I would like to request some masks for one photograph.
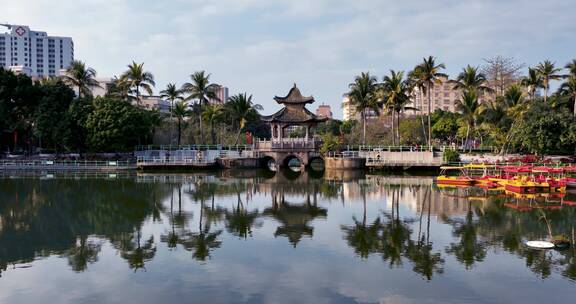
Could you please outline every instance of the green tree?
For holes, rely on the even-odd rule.
[[[0,130],[10,132],[17,139],[14,145],[15,151],[18,147],[18,139],[21,137],[20,134],[29,133],[38,102],[42,96],[40,86],[34,84],[31,78],[23,74],[15,75],[12,71],[6,70],[0,67]],[[2,144],[3,140],[0,140],[0,149]],[[2,131],[0,134],[5,134]]]
[[[543,80],[541,76],[536,69],[530,68],[528,70],[528,75],[522,78],[521,81],[521,85],[525,87],[526,87],[530,95],[531,100],[533,101],[535,100],[535,96],[536,90],[543,87]]]
[[[161,91],[160,92],[160,97],[165,98],[170,101],[170,117],[169,121],[170,125],[170,144],[172,144],[173,134],[172,135],[173,124],[172,117],[174,105],[177,102],[183,100],[183,93],[181,90],[177,89],[175,84],[171,83],[169,83],[165,89]]]
[[[171,110],[171,115],[172,115],[176,118],[177,124],[177,145],[179,146],[181,143],[181,138],[182,126],[183,122],[186,118],[190,116],[191,113],[185,101],[178,101]]]
[[[542,84],[544,89],[544,101],[546,104],[548,96],[548,92],[550,85],[550,80],[557,80],[561,78],[560,74],[557,73],[561,71],[561,69],[556,67],[554,63],[548,60],[546,60],[538,64],[535,69],[537,73],[541,76],[542,80]]]
[[[205,71],[194,72],[191,76],[191,83],[184,83],[182,87],[182,91],[190,95],[185,99],[187,101],[192,100],[196,100],[200,106],[199,108],[202,112],[204,106],[208,104],[210,99],[218,100],[215,91],[215,85],[210,83],[209,79],[212,74],[206,74]],[[198,118],[201,138],[201,142],[205,143],[204,131],[203,130],[201,112]]]
[[[411,87],[418,90],[420,104],[416,105],[420,113],[420,118],[423,137],[425,142],[428,142],[427,135],[426,126],[424,121],[423,108],[423,100],[426,86],[425,85],[425,79],[423,74],[421,70],[416,67],[408,73],[408,78],[411,83]]]
[[[384,100],[384,106],[390,110],[392,114],[392,122],[393,144],[396,145],[396,142],[400,143],[400,134],[399,130],[400,126],[400,117],[402,112],[406,110],[416,110],[418,109],[407,105],[411,103],[410,94],[412,90],[408,81],[404,79],[404,71],[397,72],[393,70],[390,70],[390,75],[385,76],[382,84],[380,87]],[[394,127],[395,121],[395,115],[396,117],[396,128]],[[394,129],[396,129],[396,133],[394,136]]]
[[[253,104],[252,99],[252,95],[248,96],[245,92],[244,94],[238,94],[231,97],[226,105],[228,114],[232,120],[238,122],[238,129],[234,144],[234,146],[238,144],[240,135],[242,131],[245,127],[247,123],[251,120],[257,119],[258,115],[258,110],[262,110],[262,106],[258,104]]]
[[[68,128],[63,135],[65,144],[72,150],[81,152],[85,152],[87,149],[87,145],[88,131],[86,127],[89,115],[94,111],[94,106],[92,100],[87,98],[76,98],[70,105],[66,115]]]
[[[209,123],[210,127],[210,131],[212,143],[214,146],[217,142],[215,128],[215,124],[219,122],[223,118],[224,114],[224,107],[218,103],[214,105],[208,105],[204,107],[204,111],[202,113],[202,118]]]
[[[544,103],[537,103],[530,106],[517,128],[517,130],[512,137],[512,143],[527,152],[540,154],[561,153],[574,153],[574,147],[576,143],[576,136],[572,113],[570,113],[565,109],[553,110],[551,105]]]
[[[140,94],[141,89],[145,90],[149,95],[152,95],[152,89],[155,85],[154,77],[152,73],[145,71],[143,67],[144,63],[140,63],[132,62],[132,64],[128,65],[128,70],[123,73],[120,78],[121,82],[135,92],[136,96],[134,97],[139,105],[141,101]]]
[[[86,66],[84,62],[78,60],[74,60],[63,76],[61,76],[64,82],[69,85],[73,88],[77,88],[77,97],[88,96],[92,96],[91,89],[95,87],[100,87],[99,83],[95,79],[96,75],[96,71],[92,68]]]
[[[485,73],[479,72],[479,68],[467,65],[459,74],[455,80],[450,82],[454,84],[453,89],[456,90],[475,90],[478,92],[489,92],[493,90],[487,86],[487,79]]]
[[[436,64],[436,59],[432,56],[427,57],[429,58],[424,58],[422,63],[418,65],[415,69],[420,76],[423,83],[426,88],[426,94],[428,98],[428,146],[432,147],[431,134],[431,90],[435,84],[440,84],[443,78],[447,78],[446,74],[440,72],[440,70],[445,69],[444,63]]]
[[[467,127],[466,130],[465,144],[468,145],[469,136],[471,130],[473,130],[476,124],[476,120],[478,116],[478,112],[479,106],[477,94],[475,90],[464,90],[460,98],[457,102],[456,107],[462,115],[462,119],[466,124]]]
[[[60,151],[64,150],[64,140],[63,135],[68,131],[69,127],[67,116],[69,108],[74,98],[74,92],[65,84],[61,81],[52,84],[41,86],[42,96],[36,108],[34,119],[35,123],[34,127],[44,146],[54,148]]]
[[[566,81],[562,83],[558,90],[558,95],[561,96],[565,96],[568,98],[573,100],[573,113],[576,118],[576,76],[569,76]]]
[[[362,143],[366,145],[366,111],[371,110],[379,114],[380,106],[375,95],[377,81],[375,77],[371,76],[369,72],[363,72],[360,76],[356,76],[354,83],[349,84],[350,90],[348,94],[351,103],[355,108],[356,112],[360,112],[363,127],[362,138]]]
[[[153,124],[150,114],[146,111],[135,107],[121,100],[112,98],[97,98],[95,101],[95,106],[94,110],[89,116],[87,120],[88,140],[89,147],[94,151],[130,151],[135,145],[140,144],[151,136]]]
[[[576,77],[576,59],[572,59],[572,61],[571,61],[565,65],[565,68],[568,69],[569,73],[566,77]]]
[[[442,111],[442,115],[436,120],[432,127],[432,133],[434,137],[445,140],[452,141],[459,128],[458,121],[460,117],[458,113],[446,112]],[[436,114],[436,110],[434,114]]]

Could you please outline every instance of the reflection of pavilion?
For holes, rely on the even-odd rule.
[[[324,208],[318,207],[315,202],[312,204],[309,194],[303,204],[293,204],[286,201],[284,195],[280,194],[281,195],[273,195],[273,202],[272,207],[265,209],[263,214],[274,218],[281,224],[274,233],[275,237],[280,235],[288,238],[290,243],[295,247],[304,235],[311,237],[313,236],[313,227],[309,226],[309,222],[317,218],[325,218],[327,215],[327,210]]]

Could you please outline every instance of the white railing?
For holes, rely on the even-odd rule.
[[[55,169],[62,168],[103,168],[116,167],[120,168],[133,166],[135,162],[127,161],[102,161],[80,160],[0,160],[0,168],[4,169],[33,168],[48,168],[46,169],[55,168]]]
[[[258,149],[315,149],[321,146],[321,141],[315,139],[295,138],[282,138],[284,139],[263,140],[259,140],[255,141],[255,148]]]
[[[210,164],[215,163],[215,160],[201,157],[186,158],[168,157],[137,157],[137,164],[163,164],[170,165],[183,164],[181,165],[190,164]]]

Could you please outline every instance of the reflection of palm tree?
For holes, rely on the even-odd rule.
[[[251,229],[259,215],[259,211],[252,211],[248,212],[244,206],[242,202],[240,197],[240,193],[238,191],[237,196],[237,205],[235,209],[233,206],[233,212],[226,212],[226,217],[227,223],[226,227],[229,232],[241,238],[247,238],[252,233]]]
[[[187,238],[182,242],[182,244],[186,250],[193,250],[193,257],[200,261],[204,261],[210,257],[210,250],[218,248],[221,246],[221,241],[217,238],[222,232],[222,230],[218,230],[213,232],[210,232],[211,227],[209,222],[203,225],[203,202],[201,201],[200,215],[199,224],[199,232],[188,233],[184,236]]]
[[[432,252],[433,247],[432,244],[426,244],[424,236],[415,242],[410,240],[406,249],[406,257],[414,263],[413,271],[423,276],[428,280],[431,280],[434,273],[443,273],[443,268],[444,260],[439,252],[435,253]]]
[[[152,236],[141,245],[141,231],[139,227],[136,231],[136,243],[134,243],[134,233],[126,234],[122,234],[120,242],[120,249],[121,257],[128,261],[130,267],[135,271],[141,268],[145,268],[145,262],[149,261],[154,257],[156,252],[156,248],[154,242],[154,237]]]
[[[74,247],[66,251],[66,255],[68,258],[68,262],[74,271],[79,272],[85,271],[88,263],[94,263],[98,261],[98,254],[101,249],[101,245],[96,243],[86,241],[88,237],[83,235],[78,238]]]
[[[364,184],[360,184],[360,191],[363,201],[363,216],[361,222],[356,219],[357,218],[353,216],[354,226],[342,226],[342,229],[345,235],[345,239],[350,247],[354,248],[356,254],[363,258],[367,258],[370,254],[378,252],[378,250],[381,246],[380,231],[382,227],[380,217],[376,218],[373,223],[367,226],[366,221],[366,193]]]
[[[384,260],[389,260],[390,266],[400,266],[402,263],[401,258],[407,247],[407,242],[410,238],[411,232],[410,228],[407,226],[405,221],[400,220],[399,211],[399,188],[393,189],[392,196],[392,210],[391,214],[384,214],[389,220],[382,226],[382,244],[381,253]]]
[[[161,242],[167,242],[168,248],[172,249],[177,247],[177,246],[181,241],[181,234],[177,232],[175,228],[177,220],[174,214],[174,192],[172,192],[170,203],[170,215],[171,231],[164,235],[161,235]],[[181,214],[181,192],[179,192],[179,211]],[[182,227],[184,226],[179,226]]]
[[[473,214],[470,201],[469,200],[468,212],[464,223],[456,221],[452,221],[456,227],[453,230],[454,235],[460,237],[460,243],[452,243],[446,251],[451,254],[454,254],[458,261],[464,264],[467,269],[469,269],[477,262],[483,261],[486,255],[485,243],[479,241],[476,231],[476,225],[473,220]]]

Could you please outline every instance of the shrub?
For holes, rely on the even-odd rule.
[[[460,155],[458,151],[450,149],[446,149],[443,154],[443,160],[446,162],[459,162],[460,160]]]

